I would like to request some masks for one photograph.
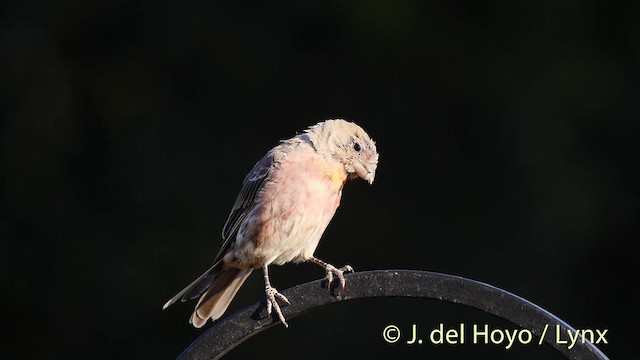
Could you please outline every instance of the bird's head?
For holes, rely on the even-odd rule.
[[[331,156],[343,164],[346,172],[349,178],[359,177],[367,181],[371,184],[374,179],[379,156],[376,149],[375,143],[365,131],[357,124],[340,119],[334,119],[321,122],[308,128],[306,132],[316,150],[328,156]]]

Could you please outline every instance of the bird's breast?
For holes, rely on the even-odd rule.
[[[257,218],[250,227],[252,226],[254,253],[261,258],[255,260],[260,263],[272,263],[279,264],[291,261],[303,261],[312,255],[324,231],[335,213],[340,201],[342,187],[347,177],[343,167],[322,161],[312,156],[282,164],[261,193],[259,201]]]

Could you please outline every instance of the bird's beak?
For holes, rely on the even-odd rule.
[[[377,164],[375,164],[369,163],[365,165],[358,163],[357,163],[355,167],[356,173],[358,176],[366,181],[370,184],[372,184],[374,180],[376,168],[377,168]]]

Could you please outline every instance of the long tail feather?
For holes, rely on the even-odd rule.
[[[190,321],[194,327],[199,328],[203,326],[210,317],[214,321],[223,315],[230,303],[241,286],[250,274],[253,269],[228,269],[221,272],[215,279],[207,291],[202,296],[198,302]]]
[[[221,271],[219,263],[216,263],[204,273],[190,284],[178,293],[163,305],[163,310],[167,308],[173,304],[179,301],[185,301],[189,299],[193,299],[198,297],[206,290],[211,286],[215,279]]]

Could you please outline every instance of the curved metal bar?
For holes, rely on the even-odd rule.
[[[436,299],[469,306],[501,318],[530,331],[539,338],[545,333],[543,340],[569,359],[609,359],[594,345],[588,341],[577,341],[570,350],[567,345],[556,342],[556,324],[563,335],[563,339],[567,338],[567,331],[576,332],[571,326],[546,310],[518,296],[493,286],[466,278],[433,272],[404,270],[379,270],[348,274],[344,299],[328,295],[322,280],[313,281],[281,291],[293,303],[282,308],[285,318],[290,319],[328,304],[355,299],[377,297],[414,297]],[[231,315],[217,323],[197,339],[179,355],[178,360],[191,360],[218,359],[245,340],[279,323],[277,318],[265,317],[264,301],[249,306]],[[335,285],[331,290],[335,296]]]

